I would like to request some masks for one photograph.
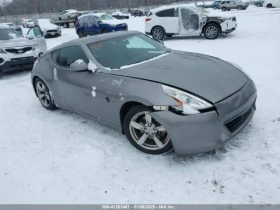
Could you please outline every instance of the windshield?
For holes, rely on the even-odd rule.
[[[112,69],[118,69],[122,67],[143,62],[169,52],[167,48],[156,41],[142,34],[137,34],[135,35],[131,35],[114,38],[98,42],[95,42],[87,45],[89,49],[97,61],[104,67]]]
[[[10,29],[0,29],[0,40],[8,40],[12,39],[19,38],[22,36],[15,31],[16,30]]]

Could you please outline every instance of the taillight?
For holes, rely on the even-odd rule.
[[[146,18],[145,22],[146,21],[147,22],[152,20],[152,18]]]
[[[33,69],[34,70],[35,69],[40,60],[40,58],[39,58],[34,62]]]

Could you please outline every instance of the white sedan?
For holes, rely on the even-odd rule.
[[[41,29],[45,38],[47,38],[57,36],[61,36],[62,32],[61,33],[61,28],[53,23],[53,21],[49,19],[37,19],[35,24],[39,26]]]

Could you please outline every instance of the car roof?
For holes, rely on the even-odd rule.
[[[152,12],[156,12],[168,9],[176,8],[181,7],[187,7],[194,8],[194,6],[190,4],[174,4],[170,5],[167,5],[163,6],[153,9],[149,10]]]
[[[129,35],[138,34],[142,34],[141,32],[137,31],[121,31],[119,32],[114,32],[103,34],[93,36],[85,37],[81,39],[77,39],[69,41],[55,47],[48,51],[48,53],[52,52],[59,49],[70,46],[81,45],[86,45],[92,43],[106,40],[110,39],[124,36]]]

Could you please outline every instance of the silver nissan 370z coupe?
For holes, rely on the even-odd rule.
[[[257,96],[256,89],[253,81],[238,66],[214,57],[194,53],[171,50],[160,43],[139,32],[117,32],[74,40],[53,48],[36,61],[32,74],[32,82],[35,92],[41,103],[47,109],[52,110],[57,107],[78,113],[93,119],[97,119],[119,130],[126,136],[133,146],[143,152],[151,154],[161,154],[174,150],[177,154],[185,155],[209,151],[219,148],[241,131],[252,118],[256,109],[255,105]]]

